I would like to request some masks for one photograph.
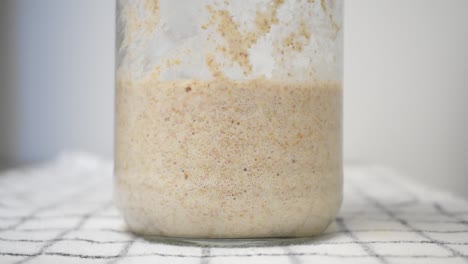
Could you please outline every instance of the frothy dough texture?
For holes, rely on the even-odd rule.
[[[342,176],[341,157],[341,86],[337,83],[285,83],[260,79],[241,82],[223,80],[207,82],[192,81],[161,82],[154,80],[137,83],[122,80],[117,83],[116,156],[115,164],[117,196],[127,222],[133,231],[143,234],[183,237],[206,238],[286,237],[316,235],[325,229],[337,212],[341,201]]]

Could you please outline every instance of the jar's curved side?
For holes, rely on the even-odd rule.
[[[234,59],[222,49],[235,50],[224,37],[212,42],[215,34],[222,34],[219,27],[227,12],[235,13],[235,5],[240,1],[224,1],[214,9],[202,11],[212,20],[210,25],[200,24],[200,36],[186,37],[193,28],[182,32],[182,45],[192,46],[193,54],[185,53],[186,57],[176,57],[172,51],[165,55],[163,44],[154,40],[158,37],[176,38],[175,21],[165,22],[169,1],[120,1],[118,2],[117,43],[115,157],[115,178],[116,196],[126,221],[134,233],[199,238],[279,237],[316,235],[323,231],[337,214],[342,199],[342,100],[341,67],[342,44],[339,11],[342,1],[312,1],[308,10],[322,14],[305,24],[288,17],[286,5],[292,5],[292,1],[272,1],[272,9],[253,8],[252,19],[254,26],[259,13],[269,15],[265,23],[279,32],[286,20],[291,19],[298,28],[293,33],[272,35],[267,32],[251,44],[243,46],[253,61],[251,73],[239,71],[246,61]],[[243,17],[236,17],[235,26],[231,30],[251,32],[242,22]],[[281,70],[276,75],[268,63],[298,70],[293,73]],[[306,57],[271,55],[282,51],[291,54],[305,52]],[[262,61],[260,55],[273,56],[273,60]],[[201,49],[207,42],[212,50]],[[224,6],[225,2],[232,3],[231,7]],[[277,51],[270,48],[277,45]],[[264,45],[270,40],[272,45]]]

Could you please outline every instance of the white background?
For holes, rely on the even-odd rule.
[[[347,0],[345,11],[345,82],[344,155],[346,163],[367,163],[388,165],[418,180],[434,186],[448,188],[468,197],[468,113],[467,105],[468,91],[468,0]],[[50,158],[65,150],[84,150],[111,157],[113,142],[114,0],[1,0],[0,5],[0,88],[0,161],[6,166],[29,163]]]

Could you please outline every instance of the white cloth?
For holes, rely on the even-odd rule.
[[[324,235],[315,238],[258,240],[202,241],[163,239],[147,240],[134,236],[126,231],[123,220],[112,203],[112,166],[110,162],[85,154],[63,155],[51,162],[35,167],[7,171],[0,174],[0,263],[212,263],[290,263],[294,264],[313,263],[468,263],[468,203],[462,200],[404,180],[391,170],[380,167],[355,167],[345,169],[345,193],[343,206],[338,218]]]

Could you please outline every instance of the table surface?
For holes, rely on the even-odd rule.
[[[209,263],[289,263],[293,264],[308,263],[468,263],[468,203],[449,194],[427,188],[422,185],[409,182],[390,169],[377,166],[350,167],[345,169],[344,201],[340,214],[324,235],[314,238],[286,239],[198,241],[194,240],[152,239],[137,237],[126,231],[123,221],[112,201],[112,163],[90,155],[74,153],[61,156],[50,162],[25,169],[16,169],[0,173],[0,263]]]

